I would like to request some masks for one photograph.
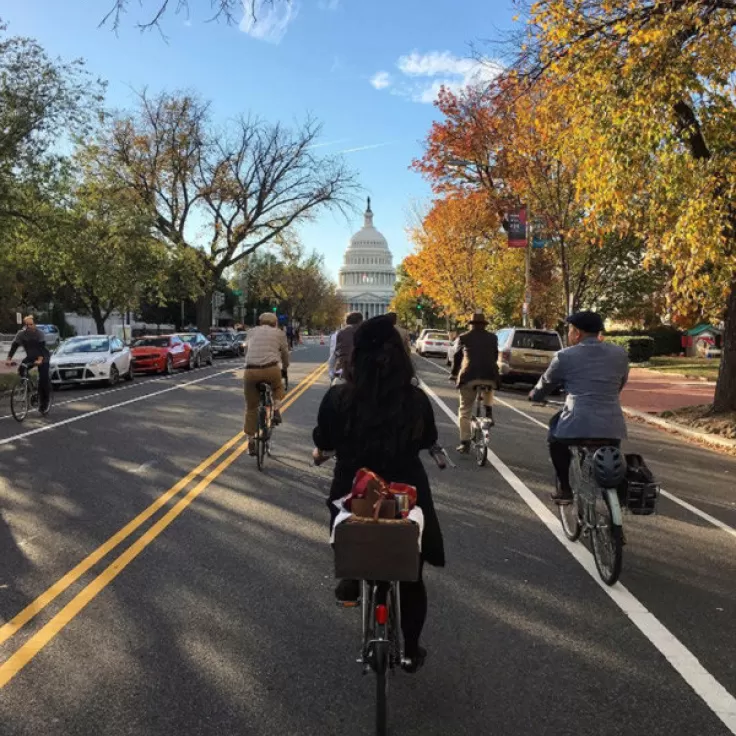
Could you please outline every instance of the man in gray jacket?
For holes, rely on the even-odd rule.
[[[568,317],[568,347],[557,354],[538,383],[529,395],[530,401],[541,401],[557,388],[564,388],[567,394],[563,409],[551,418],[548,438],[550,454],[559,482],[559,488],[551,498],[559,504],[569,504],[572,499],[569,474],[571,454],[568,447],[583,439],[606,439],[617,445],[628,436],[620,401],[620,393],[628,378],[629,365],[627,353],[622,347],[601,341],[600,336],[605,324],[598,313],[583,310]]]

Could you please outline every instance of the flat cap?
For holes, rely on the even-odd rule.
[[[604,323],[602,317],[598,313],[587,310],[574,313],[567,318],[566,322],[573,325],[583,332],[594,334],[604,331]]]

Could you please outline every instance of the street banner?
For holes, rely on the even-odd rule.
[[[527,216],[526,207],[522,207],[516,212],[510,213],[508,217],[508,247],[513,248],[523,248],[527,247]]]

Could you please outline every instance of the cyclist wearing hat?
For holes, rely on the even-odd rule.
[[[600,340],[600,336],[605,326],[599,314],[591,311],[581,311],[567,317],[569,347],[557,353],[543,376],[529,395],[530,401],[541,401],[557,388],[564,388],[567,394],[563,409],[551,418],[548,436],[550,456],[559,481],[559,488],[551,498],[560,505],[570,503],[572,499],[569,470],[571,456],[569,447],[584,439],[605,439],[618,443],[627,436],[626,425],[620,402],[620,393],[627,381],[629,368],[627,352],[621,347]]]
[[[475,313],[470,322],[471,329],[457,338],[451,379],[455,380],[460,394],[459,419],[460,443],[456,451],[465,454],[470,451],[471,427],[471,417],[477,386],[497,387],[499,377],[498,362],[498,341],[495,333],[486,331],[487,321],[482,313]],[[482,396],[486,417],[493,422],[492,406],[493,402],[493,390],[487,388]]]

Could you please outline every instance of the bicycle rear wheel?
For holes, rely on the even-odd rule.
[[[388,732],[388,692],[389,676],[388,667],[390,644],[389,640],[379,641],[374,643],[374,658],[376,678],[376,732],[377,736],[386,736]]]
[[[598,495],[595,502],[594,512],[595,524],[591,532],[593,554],[597,570],[603,582],[610,586],[618,580],[622,567],[623,541],[623,530],[621,526],[613,522],[614,515],[610,506],[608,495]]]
[[[580,514],[581,504],[578,493],[573,492],[573,502],[567,505],[561,504],[557,506],[559,515],[564,533],[570,541],[576,541],[580,536],[582,528]],[[559,493],[559,480],[556,480],[557,489]]]
[[[30,406],[30,389],[28,379],[22,379],[13,389],[10,400],[11,408],[11,412],[13,416],[18,422],[22,422],[28,414]]]

